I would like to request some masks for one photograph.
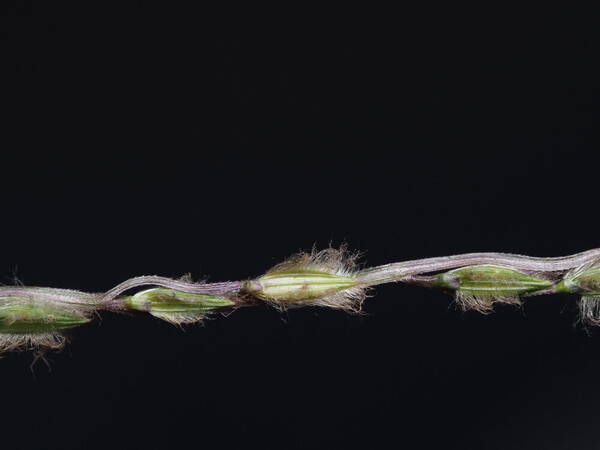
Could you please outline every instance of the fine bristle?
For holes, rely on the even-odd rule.
[[[582,324],[590,326],[596,326],[600,325],[600,297],[596,296],[583,296],[579,302],[579,320]]]
[[[198,323],[202,321],[207,318],[207,314],[186,314],[178,313],[174,314],[170,313],[150,313],[155,317],[174,325],[178,325]]]
[[[306,270],[312,269],[326,271],[329,273],[341,276],[353,276],[357,270],[357,261],[360,256],[360,252],[353,253],[349,251],[346,245],[342,245],[339,249],[333,248],[329,248],[318,251],[314,249],[309,253],[303,252],[293,255],[283,262],[278,264],[267,271],[267,274],[280,272],[284,272],[300,268]]]
[[[10,351],[31,350],[40,348],[41,349],[47,349],[56,350],[62,348],[66,342],[66,338],[62,335],[58,333],[28,334],[10,334],[0,333],[0,353]]]
[[[315,300],[313,305],[317,306],[343,310],[349,312],[360,313],[362,309],[362,305],[367,296],[367,288],[363,286],[355,286],[322,298]]]
[[[474,310],[484,314],[492,313],[494,304],[498,303],[509,304],[519,306],[521,305],[521,299],[517,296],[510,296],[488,295],[474,294],[457,291],[455,299],[460,308],[464,311],[469,310]]]

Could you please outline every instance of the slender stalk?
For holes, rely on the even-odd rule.
[[[183,280],[177,280],[159,276],[140,276],[126,280],[103,294],[100,300],[100,305],[109,303],[124,292],[133,288],[144,286],[157,286],[191,294],[223,295],[236,293],[242,288],[242,282],[238,281],[232,282],[208,283],[195,283]]]
[[[509,267],[518,270],[537,272],[560,272],[576,268],[600,259],[600,248],[598,248],[567,256],[546,258],[504,253],[472,253],[422,259],[408,261],[383,265],[362,270],[357,275],[359,280],[374,285],[398,281],[410,275],[417,275],[474,265],[490,264]]]

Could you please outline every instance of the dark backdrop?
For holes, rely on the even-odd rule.
[[[366,265],[474,251],[501,251],[543,256],[566,255],[598,246],[598,91],[593,88],[598,47],[587,38],[584,24],[573,34],[562,20],[547,33],[517,31],[511,26],[466,28],[444,18],[406,16],[396,23],[383,12],[373,17],[338,15],[292,25],[288,15],[273,19],[280,27],[272,31],[242,14],[243,26],[207,27],[214,17],[201,11],[142,8],[53,10],[36,2],[10,2],[2,8],[3,65],[10,76],[2,88],[6,118],[2,124],[0,273],[9,284],[15,274],[24,284],[102,291],[131,276],[145,274],[231,280],[255,276],[298,250],[344,244],[363,252]],[[62,352],[49,355],[51,373],[41,363],[30,373],[31,354],[8,355],[0,361],[2,446],[10,449],[323,448],[591,449],[599,447],[600,334],[576,327],[576,298],[556,295],[530,299],[522,310],[501,306],[490,316],[460,312],[445,294],[411,286],[385,285],[366,302],[362,317],[313,307],[281,313],[269,307],[249,308],[182,330],[155,319],[103,314],[101,321],[73,331],[71,344]]]

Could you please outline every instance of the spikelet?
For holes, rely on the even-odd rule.
[[[356,260],[358,255],[349,253],[344,245],[339,249],[329,248],[318,252],[314,250],[310,253],[300,253],[275,266],[260,277],[254,280],[247,281],[244,286],[245,292],[277,306],[283,308],[313,305],[358,312],[366,295],[367,285],[357,280],[356,275]]]
[[[490,313],[493,309],[493,304],[500,303],[516,305],[521,305],[520,295],[550,287],[552,283],[551,281],[505,267],[492,265],[478,265],[456,269],[437,275],[437,286],[446,290],[455,290],[457,304],[464,310],[473,309],[485,314]]]
[[[32,349],[39,347],[54,349],[61,348],[66,340],[62,333],[63,331],[89,322],[94,309],[93,304],[93,295],[62,289],[14,287],[2,287],[0,291],[0,352],[14,350]]]
[[[570,271],[566,274],[561,282],[556,285],[555,292],[568,293],[578,293],[583,294],[578,303],[579,311],[579,321],[585,325],[592,326],[596,326],[600,325],[600,261],[593,261]]]
[[[592,261],[592,262],[585,264],[570,271],[564,276],[562,281],[555,286],[556,292],[573,293],[581,293],[588,296],[600,296],[600,261]]]
[[[176,325],[195,323],[201,321],[211,313],[220,308],[230,307],[236,305],[233,301],[225,297],[211,295],[197,294],[191,294],[170,289],[160,288],[152,288],[137,293],[126,300],[126,304],[129,309],[147,312],[156,317]]]

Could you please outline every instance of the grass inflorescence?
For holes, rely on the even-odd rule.
[[[174,279],[158,276],[142,276],[129,279],[104,293],[95,294],[63,289],[15,286],[0,286],[0,352],[31,349],[59,349],[66,343],[65,331],[90,322],[102,311],[122,311],[150,315],[176,325],[200,322],[212,314],[254,304],[267,303],[281,309],[309,306],[317,306],[359,312],[370,288],[379,284],[395,282],[409,283],[442,290],[453,294],[460,309],[490,313],[496,303],[520,305],[524,297],[555,293],[579,294],[580,321],[586,325],[600,325],[600,248],[565,257],[543,258],[501,253],[474,253],[401,262],[361,269],[357,264],[358,254],[349,252],[344,245],[339,249],[329,248],[324,250],[298,253],[272,268],[259,277],[246,280],[215,283],[194,282],[188,278]],[[132,290],[138,291],[125,295]]]

